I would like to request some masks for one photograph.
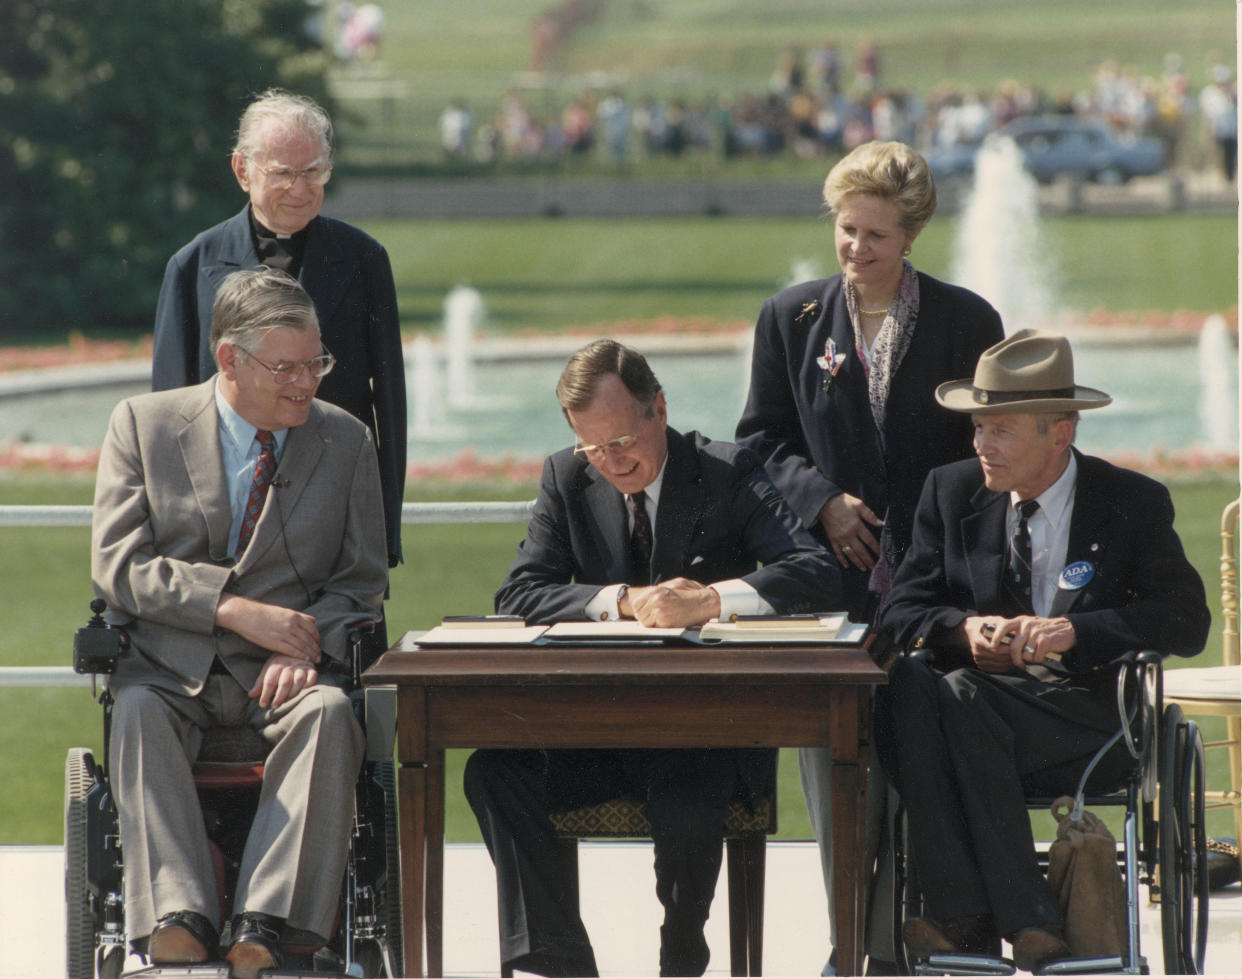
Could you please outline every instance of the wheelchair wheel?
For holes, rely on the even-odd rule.
[[[66,915],[66,968],[69,979],[95,979],[96,920],[91,903],[88,876],[88,793],[94,782],[92,757],[88,748],[71,748],[66,759],[64,811],[64,864]]]
[[[1204,785],[1204,750],[1197,724],[1185,721],[1178,705],[1169,705],[1165,711],[1160,744],[1158,847],[1163,953],[1166,975],[1203,974],[1208,922],[1208,893]]]
[[[383,789],[385,821],[385,889],[383,897],[384,914],[389,952],[395,976],[404,974],[404,965],[402,939],[401,880],[399,857],[399,832],[397,812],[396,766],[391,761],[377,764],[377,776]]]
[[[378,792],[373,804],[381,811],[372,811],[372,819],[383,826],[382,853],[378,854],[379,872],[375,883],[376,914],[383,929],[388,958],[385,964],[382,947],[378,941],[370,940],[360,942],[356,950],[356,958],[366,977],[400,976],[404,974],[403,959],[398,827],[396,805],[396,776],[394,763],[383,761],[374,763],[371,779]]]

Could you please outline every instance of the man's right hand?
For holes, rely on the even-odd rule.
[[[306,613],[260,602],[241,596],[226,593],[222,595],[215,612],[215,624],[239,635],[258,646],[268,651],[317,664],[321,658],[320,638],[314,617]]]

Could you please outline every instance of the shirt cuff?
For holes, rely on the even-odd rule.
[[[619,584],[606,586],[599,591],[587,604],[584,611],[587,619],[591,621],[611,621],[622,618],[617,602],[617,596],[621,586]]]
[[[774,614],[775,610],[767,601],[763,599],[753,586],[741,579],[730,579],[709,585],[720,595],[721,611],[718,621],[729,621],[740,615],[767,615]]]

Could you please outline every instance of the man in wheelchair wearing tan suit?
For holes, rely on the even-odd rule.
[[[283,926],[330,937],[347,855],[354,786],[365,743],[345,692],[330,681],[346,670],[348,626],[378,613],[387,575],[383,512],[375,449],[368,429],[344,411],[314,399],[321,378],[334,363],[321,344],[315,307],[300,285],[283,273],[262,269],[231,274],[214,301],[212,342],[220,373],[201,385],[129,398],[114,410],[99,462],[92,537],[92,575],[95,589],[131,640],[109,685],[115,699],[110,756],[125,862],[126,919],[130,936],[147,937],[147,954],[157,964],[215,960],[220,936],[219,902],[206,833],[190,770],[208,727],[249,725],[270,745],[258,808],[242,857],[226,954],[235,976],[248,977],[280,963],[279,938]]]

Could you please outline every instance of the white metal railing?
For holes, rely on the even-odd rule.
[[[402,524],[491,523],[525,522],[533,511],[534,500],[526,501],[497,501],[404,503],[402,510]],[[90,526],[92,507],[88,505],[5,505],[0,507],[0,527],[37,527]],[[0,687],[69,687],[90,686],[92,677],[74,673],[71,667],[0,667]]]
[[[402,510],[402,524],[490,523],[525,522],[530,516],[534,505],[533,501],[497,501],[404,503]],[[0,526],[46,527],[90,525],[92,507],[88,505],[2,505],[0,509]]]

